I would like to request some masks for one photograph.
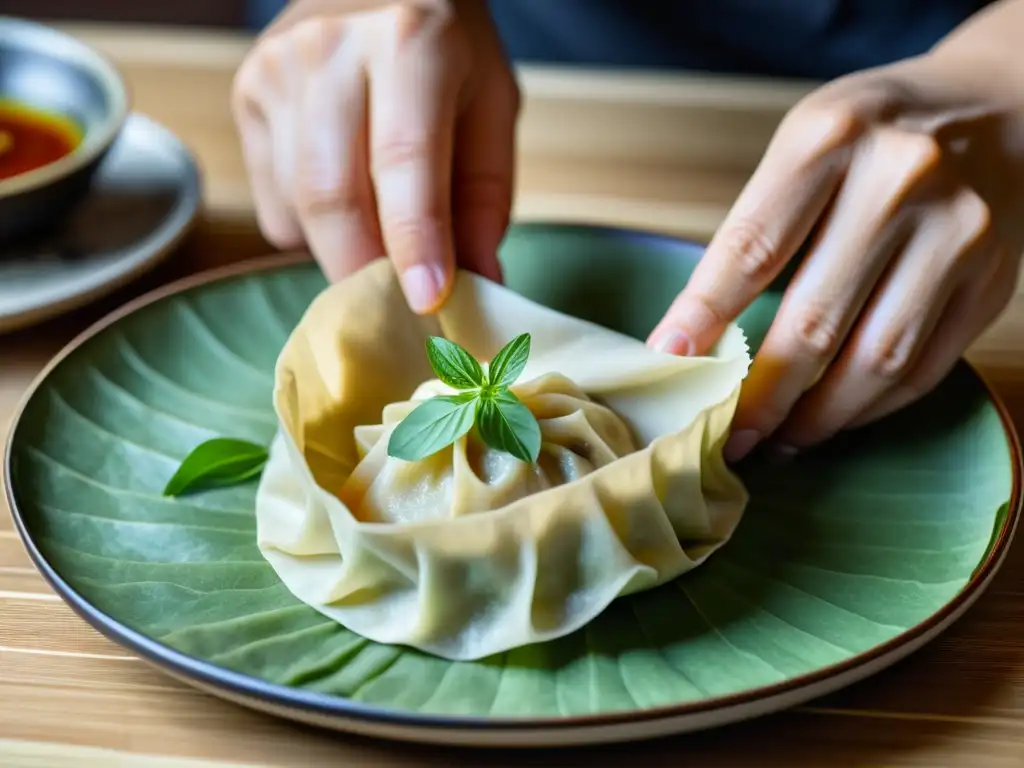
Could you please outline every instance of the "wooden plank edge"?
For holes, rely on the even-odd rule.
[[[79,768],[113,768],[117,766],[131,766],[141,768],[239,768],[259,765],[251,763],[240,763],[161,756],[103,748],[45,742],[28,741],[13,739],[0,739],[0,762],[9,766],[75,766]]]
[[[712,168],[752,170],[782,116],[818,83],[702,73],[579,68],[528,64],[515,67],[525,98],[519,126],[520,150],[529,154],[546,153],[566,157],[627,158],[644,162],[684,164]],[[140,67],[158,67],[189,72],[208,70],[226,80],[232,76],[252,44],[252,34],[126,25],[74,23],[57,26],[102,51],[125,71]]]

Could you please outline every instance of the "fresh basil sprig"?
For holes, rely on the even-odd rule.
[[[458,394],[433,397],[420,404],[393,430],[388,445],[388,456],[407,461],[417,461],[433,454],[458,440],[475,427],[481,439],[493,449],[505,452],[524,462],[535,463],[539,455],[541,444],[540,426],[533,414],[509,389],[525,368],[530,352],[531,334],[522,334],[511,341],[493,358],[486,374],[480,363],[460,345],[440,337],[428,337],[426,344],[428,361],[438,378],[450,387],[459,390]]]
[[[420,404],[393,431],[388,443],[388,455],[409,461],[422,459],[453,443],[476,426],[480,438],[492,448],[508,453],[525,462],[536,462],[541,444],[540,426],[532,413],[509,389],[525,368],[530,352],[530,334],[522,334],[511,341],[494,357],[486,374],[480,363],[460,345],[440,337],[431,337],[426,341],[428,360],[439,380],[459,391],[456,395],[437,396]],[[236,438],[214,438],[199,444],[188,454],[164,488],[163,495],[173,497],[194,491],[240,484],[260,475],[268,459],[268,451],[264,446]]]
[[[229,438],[214,438],[200,444],[191,451],[168,482],[163,491],[163,496],[178,496],[191,491],[239,484],[260,474],[268,458],[267,448],[244,440]]]

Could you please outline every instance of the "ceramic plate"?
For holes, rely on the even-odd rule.
[[[269,442],[276,426],[271,401],[273,362],[287,334],[324,282],[312,264],[293,258],[274,258],[192,279],[130,305],[77,340],[43,373],[19,413],[8,445],[8,494],[20,533],[40,570],[69,604],[98,629],[174,675],[217,695],[287,717],[365,734],[437,743],[522,746],[611,742],[700,729],[762,714],[814,698],[874,673],[925,644],[958,618],[986,587],[1007,551],[1019,515],[1021,466],[1017,440],[1001,405],[965,363],[926,400],[879,424],[844,436],[784,467],[750,460],[739,468],[753,498],[733,540],[702,567],[667,586],[617,601],[588,627],[560,641],[519,649],[476,663],[456,663],[361,639],[292,598],[255,547],[253,510],[254,484],[171,500],[159,496],[163,485],[192,446],[216,434]],[[503,251],[509,285],[535,300],[642,338],[655,323],[703,252],[699,246],[659,237],[587,227],[521,224],[511,232]],[[779,303],[778,285],[740,318],[756,347]]]
[[[99,169],[92,192],[52,234],[13,251],[5,251],[0,259],[0,333],[27,326],[83,305],[118,288],[162,260],[185,232],[196,215],[200,201],[200,186],[196,165],[184,145],[168,130],[145,116],[133,113]]]

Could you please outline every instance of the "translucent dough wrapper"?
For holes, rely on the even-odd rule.
[[[391,264],[382,258],[325,290],[310,306],[277,359],[274,404],[280,423],[256,496],[258,546],[286,586],[302,601],[351,630],[376,642],[406,645],[452,660],[471,660],[569,634],[593,619],[616,597],[659,585],[695,568],[732,536],[748,499],[743,485],[724,463],[722,449],[751,358],[741,329],[730,325],[710,356],[687,358],[657,353],[637,340],[543,307],[470,272],[458,271],[452,296],[438,316],[420,317],[409,311]],[[482,465],[465,440],[421,462],[399,462],[386,456],[386,436],[420,398],[441,392],[424,354],[427,335],[445,336],[485,362],[515,335],[532,334],[531,359],[513,389],[540,419],[548,456],[539,468],[492,456]],[[472,464],[471,471],[458,471],[461,459]]]
[[[387,456],[387,443],[393,430],[421,402],[436,395],[454,394],[455,390],[434,379],[417,388],[409,401],[385,406],[382,424],[355,428],[355,439],[362,458],[339,492],[339,498],[359,521],[409,523],[495,510],[524,497],[570,482],[637,450],[626,424],[608,408],[592,401],[586,394],[566,378],[556,374],[546,374],[528,382],[515,384],[511,389],[538,420],[542,436],[541,452],[535,464],[525,463],[504,452],[487,447],[472,431],[452,445],[420,461],[409,462]]]

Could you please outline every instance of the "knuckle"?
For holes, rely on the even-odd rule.
[[[866,369],[875,377],[885,382],[894,383],[899,382],[906,378],[912,367],[915,333],[912,329],[900,328],[887,331],[869,351],[866,361]]]
[[[236,72],[232,81],[230,101],[234,119],[238,122],[246,118],[261,116],[261,94],[263,81],[260,62],[256,57],[250,54]]]
[[[906,152],[911,165],[911,169],[921,175],[929,174],[935,170],[941,165],[944,155],[940,142],[933,135],[920,133],[914,133],[904,135],[905,147],[900,148]]]
[[[701,325],[716,326],[723,326],[732,320],[734,314],[731,307],[719,294],[700,291],[693,294],[690,300],[694,313],[702,320]]]
[[[288,45],[287,34],[272,34],[260,40],[250,57],[257,70],[258,80],[261,90],[268,89],[280,91],[286,81],[285,70],[288,60]]]
[[[310,149],[310,143],[304,143],[296,148],[295,163],[291,180],[292,199],[297,211],[310,216],[334,210],[359,209],[369,201],[371,191],[368,183],[361,184],[358,177],[346,165],[327,162],[316,152]]]
[[[940,168],[944,160],[944,153],[941,145],[935,137],[929,134],[903,131],[896,129],[886,129],[880,135],[885,154],[897,160],[905,170],[903,176],[910,186],[928,179]]]
[[[396,5],[391,9],[391,17],[397,45],[402,46],[425,36],[429,36],[451,25],[455,15],[450,3],[439,0],[430,0],[425,2],[403,2]]]
[[[839,103],[829,105],[827,108],[815,111],[815,124],[821,138],[826,145],[837,146],[845,146],[856,140],[866,132],[866,122],[855,106],[844,101]]]
[[[836,353],[841,343],[842,337],[840,321],[830,309],[817,303],[810,303],[800,309],[792,322],[792,339],[797,351],[804,357],[819,361],[830,360]]]
[[[782,265],[781,253],[776,243],[772,241],[762,223],[749,219],[743,219],[733,224],[723,233],[722,242],[723,251],[730,267],[742,277],[754,280],[761,280],[771,277]]]
[[[366,196],[362,191],[361,185],[350,183],[346,179],[326,177],[320,174],[308,172],[310,165],[302,164],[296,175],[294,198],[296,209],[307,215],[314,215],[330,211],[360,208],[366,200]]]
[[[344,22],[342,18],[326,16],[316,16],[296,23],[289,33],[291,44],[296,52],[298,60],[308,67],[319,67],[326,63],[342,41]]]
[[[459,23],[459,15],[451,0],[411,0],[394,5],[386,11],[386,47],[399,59],[407,57],[420,60],[420,66],[439,67],[445,76],[458,78],[465,77],[470,73],[473,63],[474,42],[464,25]],[[427,59],[422,57],[429,52],[433,52]]]
[[[990,206],[987,201],[973,189],[966,188],[958,197],[954,205],[954,214],[963,245],[969,248],[982,245],[992,239],[994,235],[993,214]]]
[[[437,222],[433,217],[411,213],[394,211],[384,211],[382,215],[382,226],[388,231],[390,235],[405,240],[420,239],[437,231]]]
[[[381,228],[388,245],[388,250],[392,258],[401,269],[418,260],[418,255],[423,251],[422,244],[438,241],[441,231],[440,222],[433,217],[404,212],[393,212],[384,210],[381,214]]]
[[[827,154],[847,147],[861,137],[867,131],[867,124],[854,105],[846,101],[820,104],[813,101],[807,101],[795,107],[788,119],[799,133],[804,144],[816,155]]]
[[[250,96],[256,88],[259,82],[257,74],[254,70],[256,69],[255,58],[251,52],[243,61],[236,71],[233,77],[231,87],[231,92],[232,98],[236,100]]]
[[[428,164],[430,156],[430,148],[436,144],[429,137],[397,131],[381,136],[374,144],[372,162],[374,174],[384,172],[413,165]]]

